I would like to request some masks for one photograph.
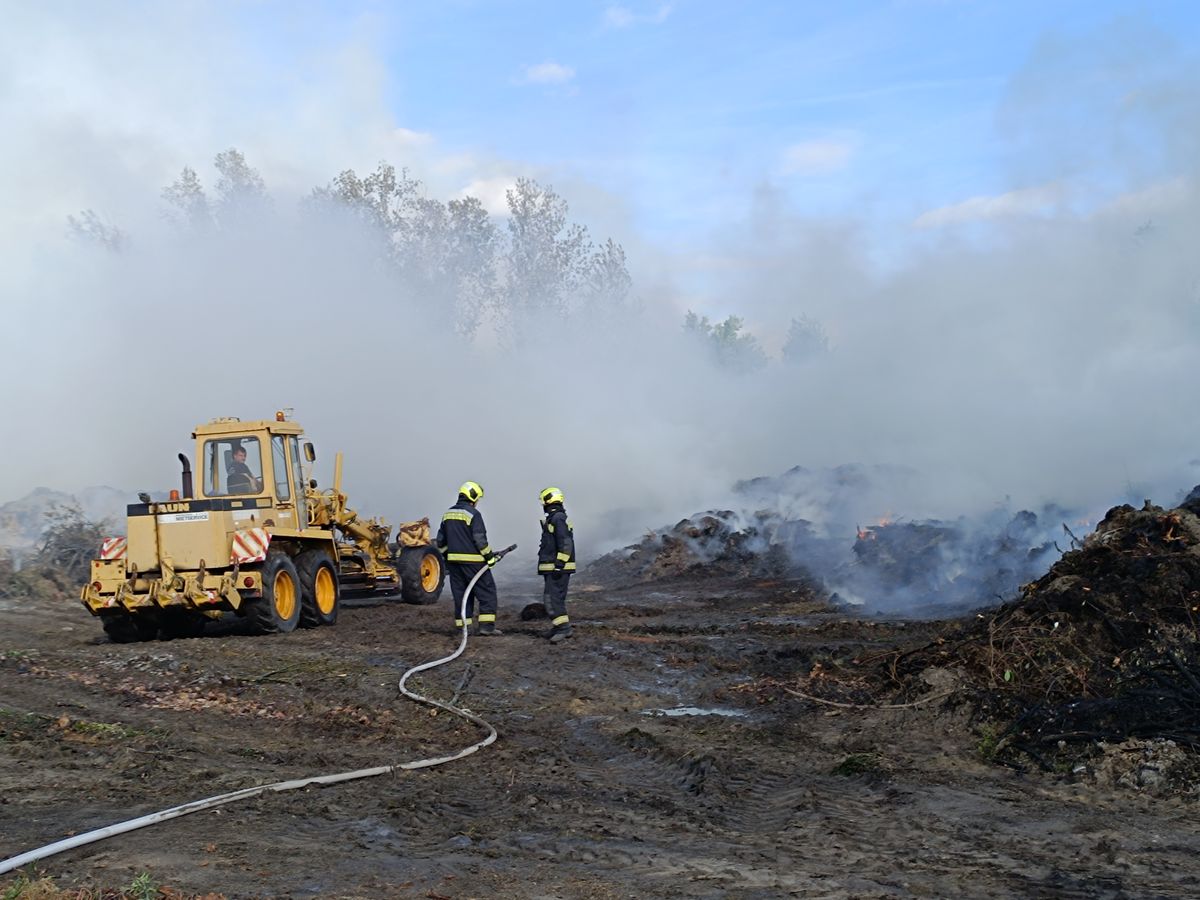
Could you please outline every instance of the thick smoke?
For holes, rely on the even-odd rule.
[[[1009,215],[1022,201],[975,204],[875,223],[807,219],[766,181],[752,209],[685,255],[668,256],[621,227],[621,199],[590,188],[572,218],[610,223],[629,253],[639,309],[550,320],[518,341],[456,338],[442,310],[377,266],[362,235],[338,222],[315,225],[297,213],[299,198],[348,166],[367,172],[381,156],[425,179],[432,194],[449,200],[464,183],[522,167],[494,160],[448,176],[431,149],[395,127],[368,92],[349,91],[350,74],[373,71],[369,45],[331,57],[328,82],[259,123],[271,91],[241,95],[224,81],[194,98],[200,112],[171,107],[161,82],[146,94],[87,103],[78,90],[109,54],[66,39],[42,62],[8,32],[0,116],[11,123],[0,163],[26,176],[2,214],[5,310],[0,372],[9,388],[0,497],[14,498],[41,484],[70,489],[96,484],[155,490],[177,483],[175,453],[189,450],[191,426],[214,416],[266,417],[290,407],[319,447],[318,479],[328,485],[335,449],[346,453],[345,485],[353,506],[394,520],[439,514],[463,479],[481,481],[494,545],[535,542],[539,487],[563,487],[585,557],[609,550],[666,521],[716,506],[755,511],[734,483],[798,466],[820,472],[855,463],[905,474],[847,505],[794,511],[831,533],[889,516],[913,522],[1062,506],[1086,516],[1131,496],[1169,502],[1199,478],[1188,388],[1199,377],[1200,273],[1192,248],[1198,231],[1193,102],[1173,86],[1190,83],[1191,61],[1125,54],[1113,72],[1132,74],[1122,113],[1089,94],[1088,169],[1071,177],[1059,152],[1051,169],[1013,162],[1011,190],[1058,180],[1028,215]],[[233,143],[261,170],[273,199],[271,216],[235,235],[187,236],[160,220],[159,190],[190,164],[212,184],[207,159]],[[773,358],[763,368],[739,374],[713,365],[680,326],[689,307],[741,315]],[[997,126],[1017,143],[1077,94],[1031,97],[1027,85],[1064,62],[1050,47],[1016,79]],[[91,207],[129,233],[129,247],[119,255],[67,240],[65,217]],[[789,322],[803,315],[821,323],[830,350],[790,365],[776,358]],[[50,46],[48,19],[26,11],[30,47]],[[362,141],[326,139],[319,109],[334,108],[341,135],[361,130]],[[1128,145],[1157,148],[1153,168]],[[535,172],[574,200],[552,170]],[[204,33],[193,37],[203,49],[224,40]],[[208,72],[190,53],[178,65]]]

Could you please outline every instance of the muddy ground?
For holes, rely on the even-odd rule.
[[[543,640],[546,623],[518,619],[537,587],[501,579],[501,638],[472,640],[463,659],[414,679],[416,688],[446,700],[461,687],[460,702],[498,727],[498,743],[464,760],[430,769],[281,794],[184,817],[52,857],[35,865],[62,886],[128,886],[139,873],[183,893],[248,897],[604,898],[645,897],[1200,897],[1200,807],[1192,797],[1163,795],[1079,775],[1021,771],[984,763],[966,708],[939,701],[897,710],[846,710],[752,689],[756,680],[805,674],[820,658],[858,656],[930,635],[938,624],[859,620],[793,584],[681,581],[619,590],[573,585],[574,639],[556,647]],[[0,859],[77,833],[239,787],[441,755],[478,740],[477,728],[399,698],[396,685],[403,670],[454,648],[448,592],[436,607],[372,602],[345,607],[339,625],[263,639],[216,624],[200,639],[113,645],[79,604],[0,609]]]

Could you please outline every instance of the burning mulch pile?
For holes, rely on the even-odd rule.
[[[918,612],[932,612],[945,615],[955,609],[966,611],[1013,598],[1019,586],[1044,572],[1057,547],[1046,536],[1049,527],[1032,512],[1020,511],[1006,521],[975,523],[975,528],[964,521],[891,522],[859,528],[853,548],[854,566],[841,575],[842,582],[864,598],[873,598],[877,606],[882,598],[890,598],[888,605]],[[1045,519],[1058,510],[1046,510]]]
[[[1118,742],[1133,738],[1170,741],[1200,751],[1200,516],[1200,503],[1185,502],[1182,508],[1165,510],[1148,503],[1140,510],[1127,505],[1113,508],[1095,530],[1039,579],[1023,587],[1019,599],[952,627],[924,646],[817,672],[801,686],[810,696],[862,702],[866,688],[874,702],[907,703],[932,695],[930,672],[946,673],[975,700],[978,719],[991,724],[989,756],[1018,751],[1049,767],[1060,752],[1081,742]]]
[[[801,527],[808,523],[787,523],[766,512],[756,514],[748,524],[732,511],[724,510],[703,513],[680,521],[667,532],[649,532],[641,542],[606,555],[592,563],[587,570],[588,577],[598,582],[615,584],[651,581],[687,575],[726,576],[761,578],[785,577],[797,574],[781,541],[780,528]]]

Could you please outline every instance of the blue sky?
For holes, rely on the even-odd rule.
[[[114,159],[125,175],[159,184],[186,163],[202,171],[218,151],[237,145],[273,185],[301,192],[346,168],[369,169],[382,159],[410,168],[440,196],[475,190],[500,211],[504,187],[523,174],[552,184],[607,234],[610,216],[623,240],[683,254],[747,218],[765,194],[793,215],[823,220],[852,219],[876,240],[896,246],[921,227],[1066,207],[1087,208],[1179,175],[1195,146],[1168,147],[1170,126],[1157,111],[1165,85],[1183,94],[1199,80],[1200,7],[1190,2],[895,0],[891,2],[469,2],[263,2],[234,3],[62,2],[10,7],[0,62],[0,102],[37,121],[13,129],[23,142],[5,156],[50,166],[42,131],[96,139],[88,159]],[[62,202],[46,205],[46,221],[104,200],[121,214],[121,197],[95,198],[64,185],[54,176]]]
[[[865,208],[885,221],[911,219],[930,209],[1059,178],[1054,150],[1067,135],[1045,134],[1045,159],[1015,136],[1006,136],[1000,119],[1021,75],[1043,55],[1073,59],[1074,98],[1059,84],[1045,85],[1046,104],[1064,104],[1049,122],[1072,123],[1072,108],[1089,110],[1128,85],[1101,83],[1080,67],[1136,58],[1140,50],[1176,55],[1196,42],[1200,15],[1191,3],[1032,2],[752,3],[682,3],[455,3],[361,7],[355,27],[369,29],[387,69],[387,102],[403,127],[433,135],[444,151],[492,155],[596,182],[629,202],[639,228],[659,242],[716,225],[748,204],[756,186],[770,184],[803,212],[821,215],[855,214]]]

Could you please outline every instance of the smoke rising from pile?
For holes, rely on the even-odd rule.
[[[1004,216],[1005,204],[944,210],[930,231],[898,227],[881,240],[879,224],[805,219],[773,188],[763,187],[752,214],[696,245],[689,257],[667,256],[622,226],[621,199],[588,189],[582,208],[554,173],[537,172],[570,202],[574,221],[607,223],[627,250],[641,309],[611,317],[583,314],[555,321],[517,344],[456,339],[440,311],[375,265],[361,235],[334,224],[315,229],[294,214],[298,198],[348,166],[367,172],[380,157],[407,166],[444,200],[462,183],[519,166],[480,159],[474,171],[448,176],[348,79],[373,67],[369,48],[337,56],[322,87],[260,125],[256,92],[227,109],[223,81],[174,110],[160,91],[115,100],[76,92],[101,60],[80,41],[41,63],[8,34],[0,58],[9,60],[0,114],[21,136],[0,149],[0,165],[25,175],[0,217],[6,311],[0,372],[10,387],[0,497],[13,499],[39,484],[73,489],[94,483],[157,491],[177,483],[176,452],[190,452],[190,428],[217,415],[263,418],[289,406],[319,448],[318,479],[328,486],[334,450],[346,451],[345,487],[355,508],[395,520],[440,514],[464,479],[482,482],[493,545],[535,543],[539,488],[562,486],[586,558],[698,510],[736,505],[735,481],[789,470],[877,462],[917,474],[886,485],[870,515],[923,519],[1055,503],[1095,511],[1130,497],[1170,502],[1199,478],[1189,386],[1199,377],[1200,269],[1193,252],[1200,212],[1194,177],[1194,102],[1171,85],[1188,83],[1192,66],[1125,53],[1119,61],[1137,87],[1120,118],[1089,94],[1088,145],[1067,141],[1044,167],[1014,165],[1013,190],[1042,178],[1063,185],[1028,216]],[[160,220],[158,191],[191,164],[211,186],[208,159],[232,143],[262,172],[274,201],[270,225],[204,239],[175,233]],[[714,366],[680,327],[692,301],[743,317],[770,353],[777,352],[791,319],[803,315],[819,321],[830,337],[830,352],[737,375]],[[1082,65],[1046,50],[1014,83],[1000,126],[1019,140],[1079,95],[1028,96],[1040,68]],[[95,207],[131,234],[131,248],[116,256],[65,240],[65,217]],[[1103,203],[1081,199],[1063,158],[1086,150],[1092,180],[1104,175]],[[982,208],[999,217],[958,228],[949,224]],[[342,137],[329,139],[320,111],[334,108]],[[1161,156],[1152,173],[1130,142]],[[173,83],[185,77],[160,58]]]

